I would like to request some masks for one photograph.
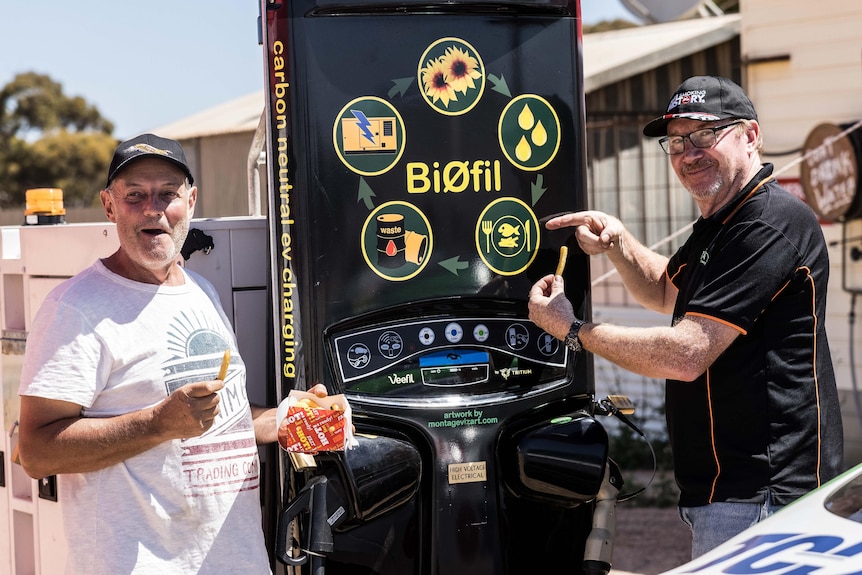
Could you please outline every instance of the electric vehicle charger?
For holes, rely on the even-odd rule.
[[[590,318],[590,258],[580,250],[570,230],[546,230],[547,215],[587,208],[585,115],[579,0],[496,0],[492,3],[426,0],[298,0],[280,3],[261,0],[262,40],[266,62],[267,106],[261,124],[266,129],[272,275],[276,400],[318,382],[349,400],[357,433],[379,446],[372,462],[357,463],[366,445],[330,461],[328,454],[282,466],[281,550],[298,575],[317,575],[324,566],[330,575],[442,575],[452,573],[491,575],[554,571],[563,563],[580,572],[594,516],[607,464],[607,435],[595,418],[595,388],[592,356],[570,350],[530,321],[527,301],[530,285],[557,268],[561,246],[569,248],[561,273],[577,317]],[[372,480],[377,473],[392,474],[391,494]],[[385,466],[403,459],[411,464],[390,469]]]

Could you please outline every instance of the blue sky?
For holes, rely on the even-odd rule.
[[[83,97],[115,125],[114,136],[124,139],[164,125],[199,111],[260,90],[263,86],[262,52],[257,39],[258,0],[78,0],[0,0],[0,86],[7,84],[17,73],[33,71],[47,75],[62,84],[65,95]],[[634,21],[634,17],[616,0],[581,0],[584,21],[589,25],[605,19],[624,18]]]

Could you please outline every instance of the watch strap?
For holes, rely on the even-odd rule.
[[[564,342],[567,348],[575,352],[580,352],[583,348],[578,335],[581,328],[586,322],[582,320],[575,319],[565,337]]]

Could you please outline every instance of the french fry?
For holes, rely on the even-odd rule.
[[[566,264],[567,259],[568,249],[566,245],[560,246],[560,254],[558,264],[554,275],[560,276],[562,275]]]
[[[227,374],[228,369],[230,361],[230,348],[227,348],[224,353],[222,361],[218,375],[216,378],[218,380],[224,380]]]

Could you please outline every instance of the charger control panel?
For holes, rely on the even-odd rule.
[[[480,318],[472,317],[445,317],[371,326],[332,335],[331,346],[337,374],[347,391],[368,395],[398,397],[435,396],[457,393],[489,393],[505,391],[565,377],[568,353],[561,342],[526,319],[507,317]]]

